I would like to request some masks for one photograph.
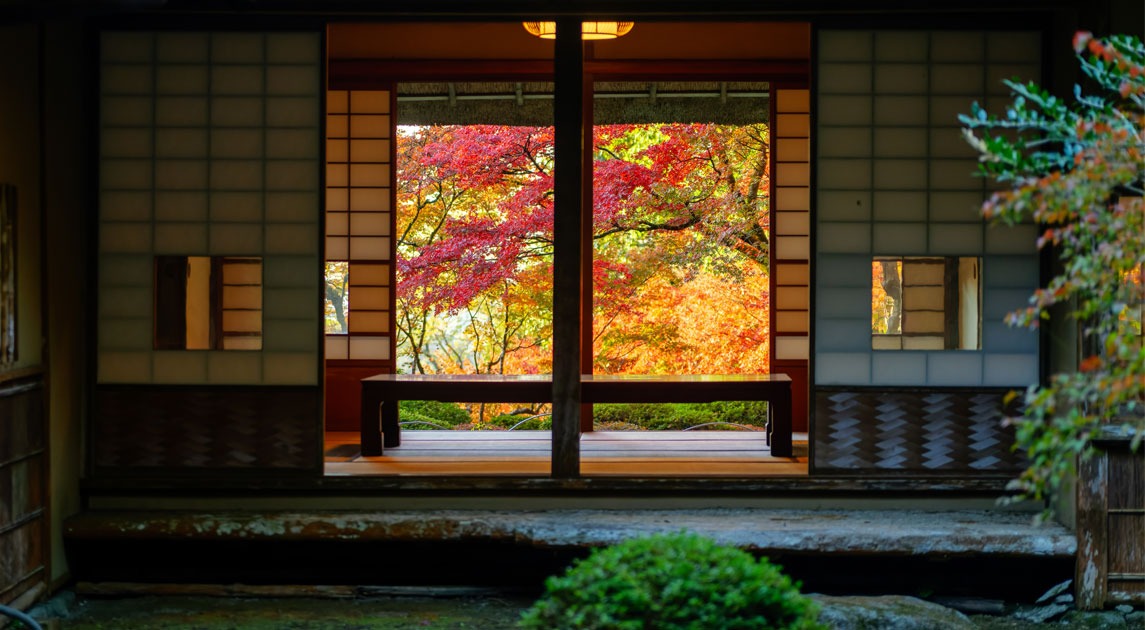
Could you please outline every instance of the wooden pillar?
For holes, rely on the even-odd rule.
[[[582,114],[583,127],[582,178],[581,240],[581,366],[581,374],[593,374],[594,344],[593,311],[594,301],[593,266],[594,260],[593,221],[593,190],[594,186],[593,157],[594,152],[593,137],[594,128],[593,123],[593,77],[583,73]],[[580,432],[593,432],[592,403],[581,405]],[[585,59],[593,59],[593,42],[584,42]]]
[[[566,17],[557,21],[554,67],[555,95],[554,116],[555,132],[554,218],[553,364],[552,476],[558,478],[579,478],[579,433],[581,409],[580,371],[581,367],[581,247],[583,176],[583,73],[584,61],[580,20]]]

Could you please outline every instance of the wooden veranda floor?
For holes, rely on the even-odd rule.
[[[806,436],[795,435],[797,457],[788,458],[772,457],[762,433],[731,431],[599,431],[581,435],[581,474],[587,476],[672,477],[756,477],[806,475],[808,470],[805,450]],[[549,431],[402,431],[402,446],[389,449],[381,457],[362,457],[358,451],[358,433],[330,432],[326,434],[326,475],[416,475],[424,476],[493,475],[547,476],[550,470],[551,437]]]

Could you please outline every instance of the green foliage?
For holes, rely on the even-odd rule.
[[[756,560],[750,554],[686,532],[630,540],[595,552],[588,558],[578,562],[562,576],[549,577],[545,594],[522,616],[522,628],[555,629],[724,629],[755,628],[778,629],[817,628],[818,609],[814,602],[799,593],[799,586],[766,559]]]
[[[676,403],[598,404],[594,406],[594,424],[620,426],[629,425],[645,430],[682,430],[706,424],[720,423],[715,429],[729,429],[731,424],[764,427],[766,419],[767,402],[740,402],[730,401],[702,404]]]
[[[543,415],[499,414],[491,418],[487,423],[491,425],[508,429],[525,430],[551,430],[551,415]]]
[[[1029,468],[1011,485],[1021,499],[1048,499],[1058,492],[1064,479],[1076,472],[1075,461],[1092,454],[1091,436],[1110,429],[1133,437],[1132,448],[1139,448],[1145,430],[1142,415],[1145,392],[1145,355],[1136,314],[1145,298],[1141,276],[1145,261],[1145,213],[1141,201],[1145,153],[1145,46],[1134,36],[1114,36],[1101,41],[1081,32],[1073,41],[1082,69],[1094,91],[1087,94],[1077,87],[1071,104],[1035,85],[1006,82],[1016,96],[1004,117],[991,116],[975,103],[970,116],[961,116],[966,138],[981,154],[981,171],[1012,188],[996,194],[983,207],[984,216],[1004,225],[1034,222],[1046,228],[1038,241],[1039,248],[1051,248],[1058,259],[1057,276],[1031,297],[1029,307],[1006,317],[1009,324],[1036,328],[1060,310],[1067,310],[1080,327],[1082,355],[1077,370],[1055,375],[1043,386],[1032,386],[1024,393],[1024,417],[1017,420],[1017,446],[1028,452]]]
[[[470,423],[471,419],[467,411],[454,403],[432,401],[404,400],[399,402],[399,416],[402,422],[426,422],[451,428],[460,425]],[[419,425],[410,428],[423,429],[431,429],[432,427],[424,425]]]

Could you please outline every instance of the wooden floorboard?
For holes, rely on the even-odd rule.
[[[670,477],[731,477],[798,476],[807,474],[807,457],[783,458],[771,457],[763,432],[725,431],[598,431],[581,436],[581,475],[586,476]],[[332,432],[326,435],[326,474],[360,476],[382,475],[411,476],[547,476],[550,472],[551,434],[547,431],[404,431],[401,447],[387,449],[383,456],[362,458],[357,451],[358,433]]]

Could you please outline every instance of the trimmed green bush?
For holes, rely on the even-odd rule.
[[[491,418],[488,424],[507,429],[511,429],[516,427],[516,430],[551,430],[551,415],[542,415],[538,417],[532,417],[528,415],[516,414],[500,414]]]
[[[458,425],[469,423],[471,419],[467,411],[454,403],[431,401],[405,400],[399,402],[399,416],[402,421],[418,421],[427,422],[452,428]],[[410,428],[427,429],[433,428],[426,425],[415,425]]]
[[[745,425],[762,427],[765,423],[767,407],[765,402],[749,402],[730,401],[701,404],[679,403],[600,404],[594,405],[594,422],[597,426],[618,425],[632,425],[648,430],[680,430],[709,423],[729,423],[711,428],[721,430],[733,429],[729,424]]]
[[[772,564],[733,547],[722,546],[705,537],[684,532],[633,539],[596,551],[589,557],[576,563],[563,575],[548,578],[544,595],[522,616],[521,627],[531,629],[671,630],[676,629],[796,629],[819,628],[817,605],[799,592],[799,586]]]

